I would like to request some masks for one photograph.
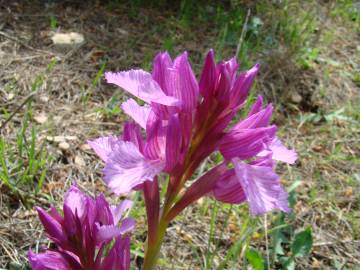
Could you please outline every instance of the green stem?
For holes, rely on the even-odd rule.
[[[164,205],[160,215],[160,217],[156,232],[155,237],[152,238],[152,241],[148,241],[150,240],[149,234],[147,240],[145,253],[143,266],[142,270],[154,270],[156,266],[157,261],[160,251],[166,232],[167,227],[170,222],[166,217],[171,208],[178,193],[180,189],[176,188],[174,192],[167,193],[166,196]]]
[[[156,266],[158,256],[160,252],[161,246],[163,242],[168,224],[168,222],[164,220],[164,215],[162,215],[162,217],[159,223],[159,224],[156,236],[156,240],[152,243],[148,241],[145,253],[143,268],[143,270],[154,270]]]
[[[167,217],[172,207],[173,207],[177,197],[185,183],[189,179],[193,173],[198,164],[194,164],[192,158],[194,153],[196,153],[196,149],[199,147],[206,132],[199,132],[200,136],[194,137],[194,143],[190,147],[189,153],[184,165],[183,169],[184,173],[173,181],[174,187],[170,182],[165,196],[165,200],[155,236],[150,238],[148,230],[148,237],[146,245],[143,267],[142,270],[154,270],[156,266],[157,261],[160,251],[166,232],[167,227],[170,222],[169,218]],[[207,127],[208,120],[205,124],[205,130]]]

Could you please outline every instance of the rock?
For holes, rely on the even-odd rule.
[[[91,150],[91,149],[90,145],[85,143],[86,144],[82,144],[80,147],[80,148],[82,151],[86,151]]]
[[[69,32],[71,33],[55,33],[51,38],[51,39],[55,45],[65,46],[69,46],[79,45],[86,41],[83,35],[79,33],[73,32]]]
[[[40,124],[44,124],[47,120],[48,118],[45,113],[41,113],[39,114],[34,116],[34,120],[38,123]]]
[[[13,94],[15,93],[8,93],[6,99],[9,101],[13,99],[15,95]]]
[[[40,100],[45,103],[49,102],[49,97],[45,95],[41,95],[43,96],[40,96]]]
[[[58,146],[61,150],[67,150],[71,147],[70,146],[67,142],[63,141],[65,142],[60,142]]]
[[[74,160],[75,164],[81,167],[85,167],[86,164],[84,160],[80,155],[76,155]]]
[[[64,142],[66,141],[65,136],[54,136],[53,139],[54,142],[59,142],[57,143]]]
[[[291,98],[290,96],[292,102],[296,104],[299,104],[302,100],[302,96],[296,92],[295,92],[291,94]]]

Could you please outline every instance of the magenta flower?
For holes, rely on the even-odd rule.
[[[134,70],[116,73],[105,73],[107,81],[121,87],[136,97],[145,101],[145,106],[140,106],[132,98],[122,104],[122,108],[138,125],[146,130],[146,137],[144,141],[139,129],[133,124],[126,129],[133,135],[126,138],[104,137],[89,142],[95,151],[105,163],[104,173],[105,181],[114,192],[118,194],[129,192],[146,181],[152,181],[156,175],[163,171],[175,176],[185,171],[193,172],[200,163],[214,151],[219,150],[227,161],[233,163],[235,168],[220,177],[214,187],[213,197],[222,201],[236,203],[247,201],[253,214],[260,214],[276,208],[288,212],[285,193],[272,166],[260,166],[248,161],[266,156],[271,159],[292,163],[296,160],[296,153],[284,147],[276,135],[276,126],[269,125],[272,113],[272,105],[262,108],[263,99],[259,97],[253,105],[247,117],[231,128],[226,133],[225,129],[235,115],[244,105],[255,76],[260,68],[256,64],[252,69],[237,75],[238,64],[234,58],[226,62],[215,64],[214,55],[211,50],[207,56],[199,84],[196,80],[185,53],[177,57],[173,62],[167,53],[159,53],[154,61],[153,74],[140,70]],[[235,185],[239,192],[237,197],[233,192]],[[226,190],[232,192],[226,198]]]
[[[127,218],[122,218],[123,213],[132,206],[132,202],[128,200],[123,201],[118,207],[110,206],[102,194],[94,199],[81,192],[76,186],[72,186],[65,196],[63,208],[63,218],[53,206],[48,214],[43,208],[37,208],[40,219],[49,237],[55,244],[57,248],[38,254],[34,254],[30,249],[28,256],[31,265],[34,270],[53,270],[57,269],[76,270],[112,270],[126,270],[130,269],[130,240],[127,234],[134,228],[135,224],[134,220]],[[109,252],[105,256],[105,249],[110,248]],[[117,225],[121,222],[120,226]]]
[[[249,70],[238,74],[238,65],[235,57],[225,62],[215,63],[213,50],[209,50],[198,82],[187,59],[187,53],[181,54],[173,61],[167,53],[159,53],[154,61],[152,74],[142,70],[132,70],[115,73],[107,72],[105,76],[107,82],[117,85],[146,104],[140,106],[133,98],[125,102],[120,107],[135,121],[125,125],[122,137],[108,136],[89,141],[90,145],[105,164],[104,171],[104,179],[108,186],[117,194],[127,193],[133,190],[143,189],[148,219],[148,238],[144,269],[152,269],[167,226],[172,219],[191,203],[203,196],[207,195],[223,202],[236,204],[247,202],[253,215],[262,214],[275,209],[288,212],[287,194],[283,188],[275,171],[276,160],[293,164],[297,157],[295,152],[286,148],[276,136],[277,127],[270,124],[273,109],[271,104],[263,108],[263,98],[259,96],[244,119],[240,120],[237,124],[230,126],[230,122],[244,106],[254,79],[260,68],[258,64]],[[185,192],[181,192],[198,167],[208,156],[218,150],[222,155],[225,161],[213,168],[193,182]],[[169,182],[162,211],[160,209],[158,177],[161,172],[169,174]]]

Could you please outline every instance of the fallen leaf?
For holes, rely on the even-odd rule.
[[[128,31],[121,28],[120,28],[115,29],[122,35],[126,36],[130,34],[129,33]]]
[[[324,149],[322,145],[316,145],[312,147],[312,150],[316,152],[320,152]]]
[[[353,190],[351,186],[349,186],[345,189],[344,194],[346,197],[351,197],[353,194]]]
[[[228,226],[229,231],[235,233],[235,232],[239,232],[239,229],[237,225],[233,223],[230,223]]]
[[[320,262],[315,258],[312,258],[313,262],[312,263],[312,268],[315,269],[319,269],[321,265],[320,266]]]

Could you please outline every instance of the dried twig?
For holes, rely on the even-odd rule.
[[[251,12],[249,8],[245,19],[245,20],[240,37],[238,42],[236,51],[235,56],[235,58],[237,58],[240,52],[242,44],[246,30],[248,22],[248,20],[250,16]]]
[[[16,113],[20,111],[22,107],[23,107],[33,98],[36,93],[37,92],[32,92],[34,93],[29,94],[21,104],[17,107],[15,111],[12,112],[12,113],[5,121],[0,127],[0,132],[7,124],[16,114]]]
[[[11,36],[8,34],[2,31],[0,31],[0,35],[4,36],[6,38],[15,42],[28,49],[39,52],[44,53],[50,55],[54,55],[54,53],[47,51],[39,49],[37,49],[29,45],[15,37]]]

